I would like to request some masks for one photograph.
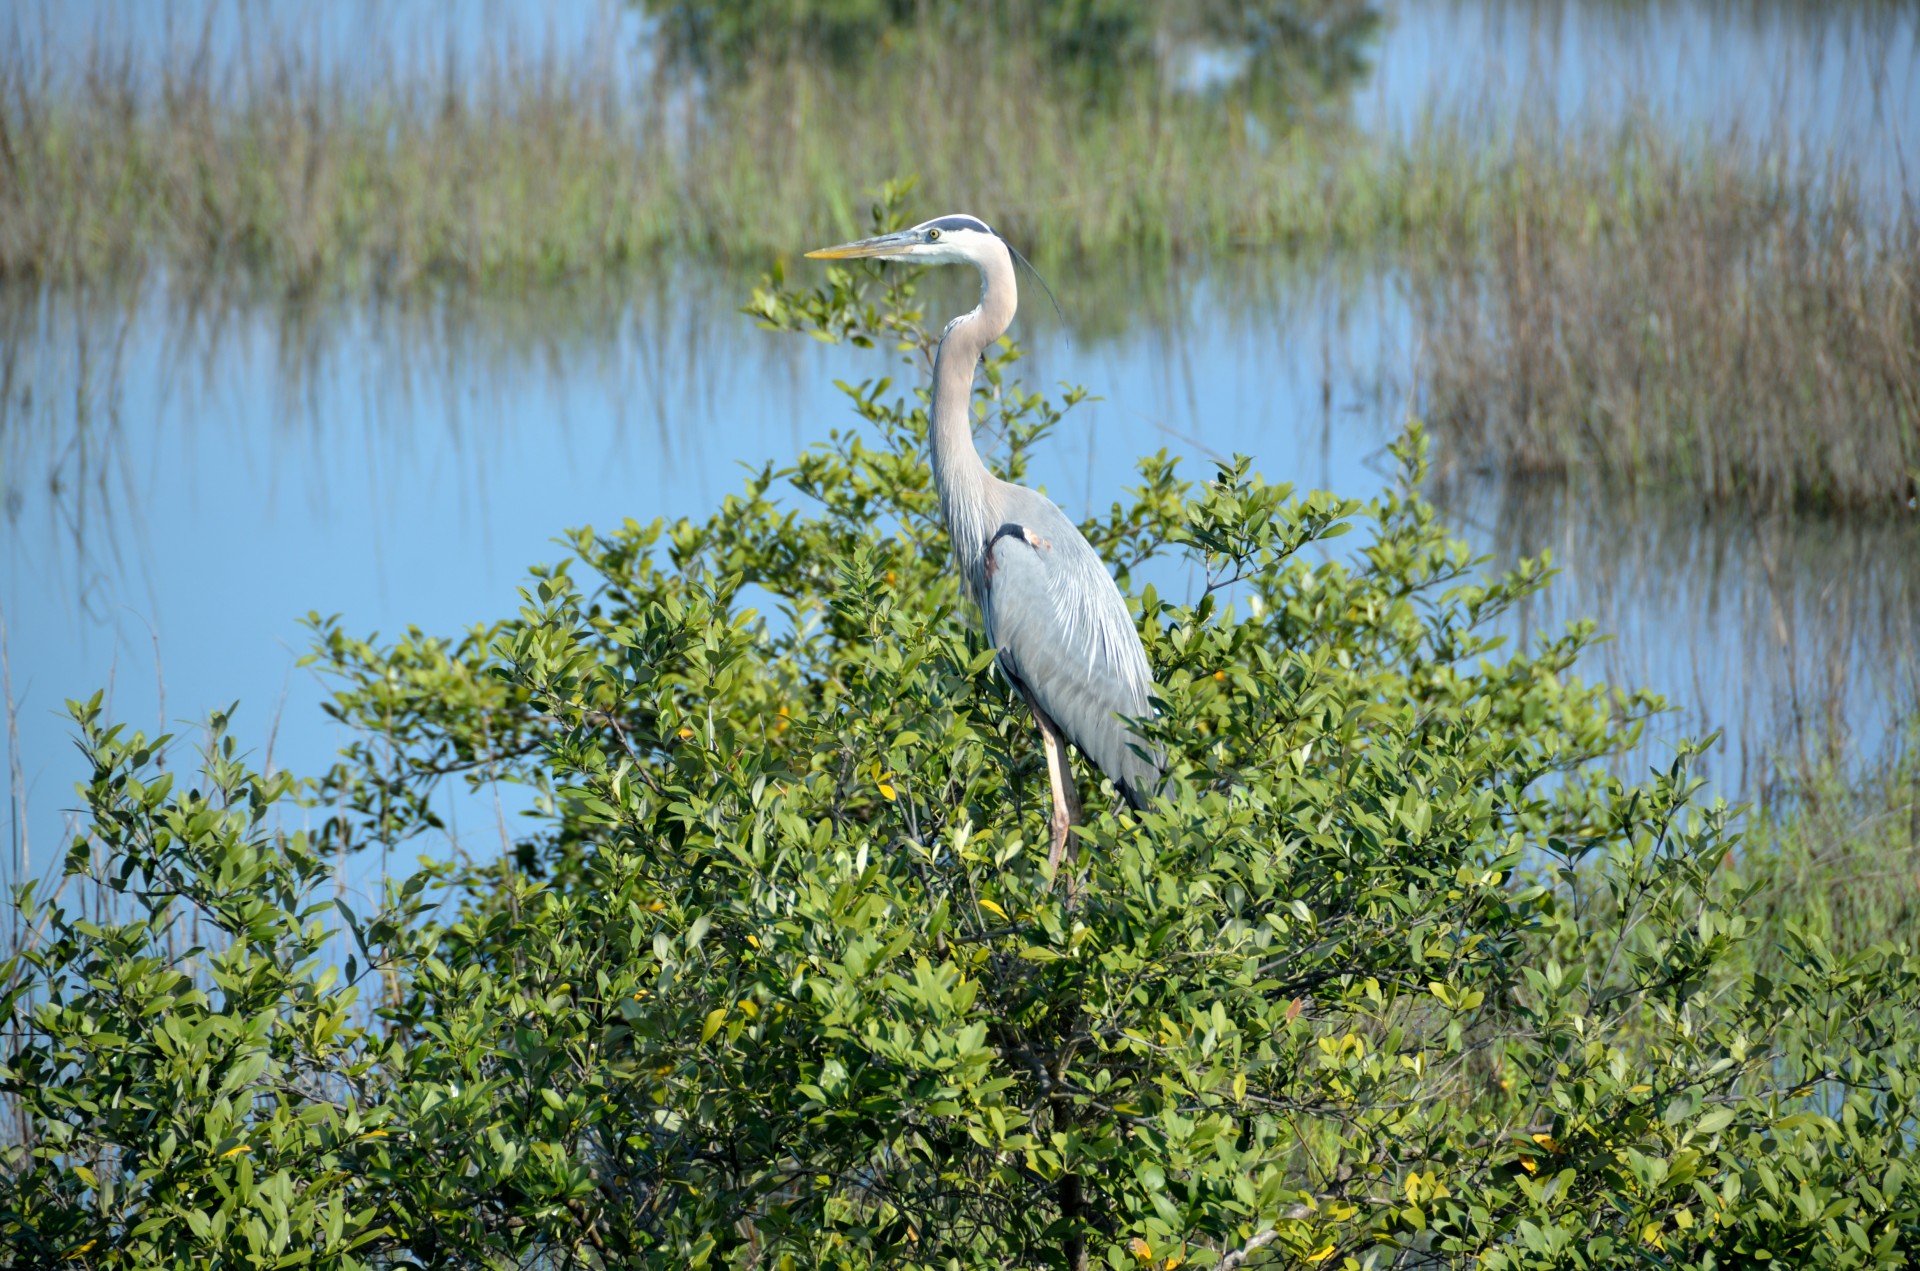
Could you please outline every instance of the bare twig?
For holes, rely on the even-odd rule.
[[[1278,1238],[1278,1229],[1269,1228],[1253,1237],[1243,1245],[1225,1255],[1217,1265],[1219,1271],[1232,1271],[1244,1265],[1256,1253]]]

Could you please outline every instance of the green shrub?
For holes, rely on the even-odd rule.
[[[1489,580],[1416,493],[1426,453],[1418,428],[1399,443],[1400,487],[1366,506],[1264,483],[1239,459],[1197,484],[1157,455],[1124,501],[1085,527],[1136,599],[1165,707],[1155,731],[1175,759],[1170,796],[1144,815],[1092,798],[1073,893],[1045,874],[1045,778],[1032,726],[958,603],[926,468],[924,404],[883,379],[845,387],[863,426],[749,482],[709,519],[572,533],[565,562],[539,572],[517,616],[458,640],[359,641],[316,619],[316,658],[341,684],[330,710],[363,738],[310,786],[247,770],[219,718],[197,778],[156,771],[165,744],[104,725],[97,698],[74,709],[93,774],[69,870],[101,898],[19,896],[33,943],[3,967],[10,1024],[1,1078],[30,1132],[9,1148],[0,1211],[13,1266],[1231,1267],[1236,1266],[1898,1266],[1917,1252],[1915,957],[1884,942],[1843,956],[1791,925],[1760,975],[1725,807],[1695,808],[1687,754],[1642,786],[1604,775],[1658,701],[1575,678],[1587,625],[1502,657],[1485,625],[1548,581],[1543,562]],[[399,850],[434,823],[435,792],[447,781],[525,783],[537,812],[500,860],[424,867],[363,916],[327,898],[342,856]],[[768,327],[926,355],[930,337],[899,274],[833,272],[817,290],[769,279],[750,307]],[[990,359],[976,405],[1010,475],[1071,404],[1021,390],[1009,344]],[[1183,572],[1195,593],[1174,601],[1137,580]],[[1340,560],[1320,548],[1357,523],[1361,547]]]

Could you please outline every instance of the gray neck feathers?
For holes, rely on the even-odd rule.
[[[1005,332],[1017,309],[1017,289],[1010,256],[1003,248],[981,264],[982,294],[979,306],[950,323],[935,356],[931,411],[931,469],[961,577],[971,599],[980,600],[986,543],[1000,525],[997,483],[985,467],[973,442],[970,407],[974,374],[983,352]]]

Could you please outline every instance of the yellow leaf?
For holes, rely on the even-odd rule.
[[[1657,1249],[1664,1248],[1661,1236],[1661,1223],[1649,1223],[1642,1232],[1642,1239],[1644,1243]]]
[[[753,934],[747,934],[746,939],[750,946],[757,949],[761,947],[761,943]]]
[[[1308,1255],[1305,1260],[1310,1263],[1318,1263],[1324,1261],[1332,1256],[1336,1247],[1330,1243],[1321,1249]]]
[[[1135,1237],[1130,1240],[1128,1247],[1133,1256],[1142,1263],[1150,1262],[1152,1258],[1151,1246],[1143,1238]]]
[[[222,1154],[223,1159],[243,1153],[251,1152],[250,1146],[245,1144],[240,1144]]]
[[[1004,921],[1008,920],[1008,916],[1005,912],[998,904],[991,900],[987,899],[982,899],[978,902],[982,908],[989,910],[998,916]]]
[[[95,1247],[98,1239],[90,1239],[64,1256],[68,1260],[79,1258]]]
[[[878,785],[879,792],[889,801],[896,801],[896,792],[894,787],[885,781],[881,781]]]
[[[1538,1168],[1536,1163],[1531,1157],[1520,1157],[1520,1163],[1523,1169],[1530,1174],[1536,1173]]]
[[[677,731],[677,736],[682,739],[690,739],[695,735],[693,729],[688,726],[683,726]]]
[[[711,1040],[724,1024],[727,1014],[727,1009],[724,1005],[708,1013],[705,1019],[701,1036],[702,1045]]]

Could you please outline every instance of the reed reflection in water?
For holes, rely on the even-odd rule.
[[[852,420],[833,381],[914,375],[884,354],[767,336],[736,311],[748,280],[690,268],[620,288],[586,287],[534,297],[292,307],[209,290],[0,293],[0,446],[8,540],[0,571],[33,836],[52,843],[73,768],[59,701],[111,684],[118,716],[152,729],[242,699],[239,727],[273,763],[314,772],[340,743],[317,709],[325,687],[296,672],[304,612],[342,613],[350,630],[453,632],[512,612],[525,566],[561,555],[551,538],[566,526],[708,513],[748,467],[781,462]],[[1635,504],[1453,481],[1435,488],[1474,546],[1501,557],[1553,547],[1564,576],[1518,623],[1519,632],[1589,616],[1620,638],[1595,650],[1588,672],[1667,693],[1686,710],[1660,727],[1631,765],[1659,762],[1681,731],[1727,728],[1714,773],[1728,791],[1756,789],[1777,751],[1805,765],[1843,745],[1877,747],[1913,693],[1916,527],[1712,518],[1648,499]],[[1238,269],[1061,280],[1071,331],[1037,304],[1022,317],[1027,383],[1081,382],[1102,399],[1076,410],[1038,456],[1035,476],[1076,516],[1101,511],[1130,484],[1137,456],[1167,446],[1204,479],[1212,456],[1247,452],[1270,478],[1366,498],[1388,479],[1379,452],[1406,412],[1417,344],[1405,286],[1391,274]],[[926,296],[935,316],[972,302],[958,285]],[[1149,581],[1176,595],[1189,580],[1172,573]]]
[[[1552,587],[1515,611],[1506,632],[1515,641],[1590,616],[1610,639],[1590,652],[1585,670],[1618,685],[1647,686],[1667,695],[1677,711],[1649,727],[1646,745],[1625,767],[1638,776],[1684,736],[1722,733],[1707,770],[1720,790],[1764,797],[1772,782],[1871,763],[1910,740],[1905,734],[1920,707],[1920,526],[1904,521],[1823,519],[1703,511],[1688,501],[1626,497],[1599,488],[1483,479],[1456,473],[1436,481],[1433,493],[1446,518],[1499,564],[1550,550],[1561,574]]]
[[[551,539],[565,527],[708,513],[750,467],[782,463],[853,419],[833,381],[916,377],[892,355],[769,336],[737,311],[751,279],[690,269],[632,283],[482,300],[459,294],[405,303],[286,306],[235,293],[151,285],[124,292],[0,291],[6,549],[0,553],[0,608],[9,624],[22,745],[38,840],[52,841],[74,772],[59,703],[112,684],[116,716],[151,730],[241,698],[237,730],[280,765],[313,772],[338,744],[317,711],[323,688],[296,671],[305,612],[341,613],[352,631],[454,630],[512,613],[526,566],[561,555]],[[1253,453],[1272,474],[1364,494],[1381,481],[1369,462],[1402,398],[1392,369],[1406,365],[1407,309],[1384,277],[1173,271],[1151,278],[1059,279],[1071,332],[1042,303],[1022,317],[1027,383],[1081,382],[1101,398],[1074,411],[1040,455],[1035,476],[1076,516],[1102,510],[1132,482],[1137,456],[1168,446],[1204,478],[1210,454]],[[929,290],[928,312],[943,315],[973,302],[964,291]],[[1142,315],[1137,326],[1112,322],[1126,306]]]

